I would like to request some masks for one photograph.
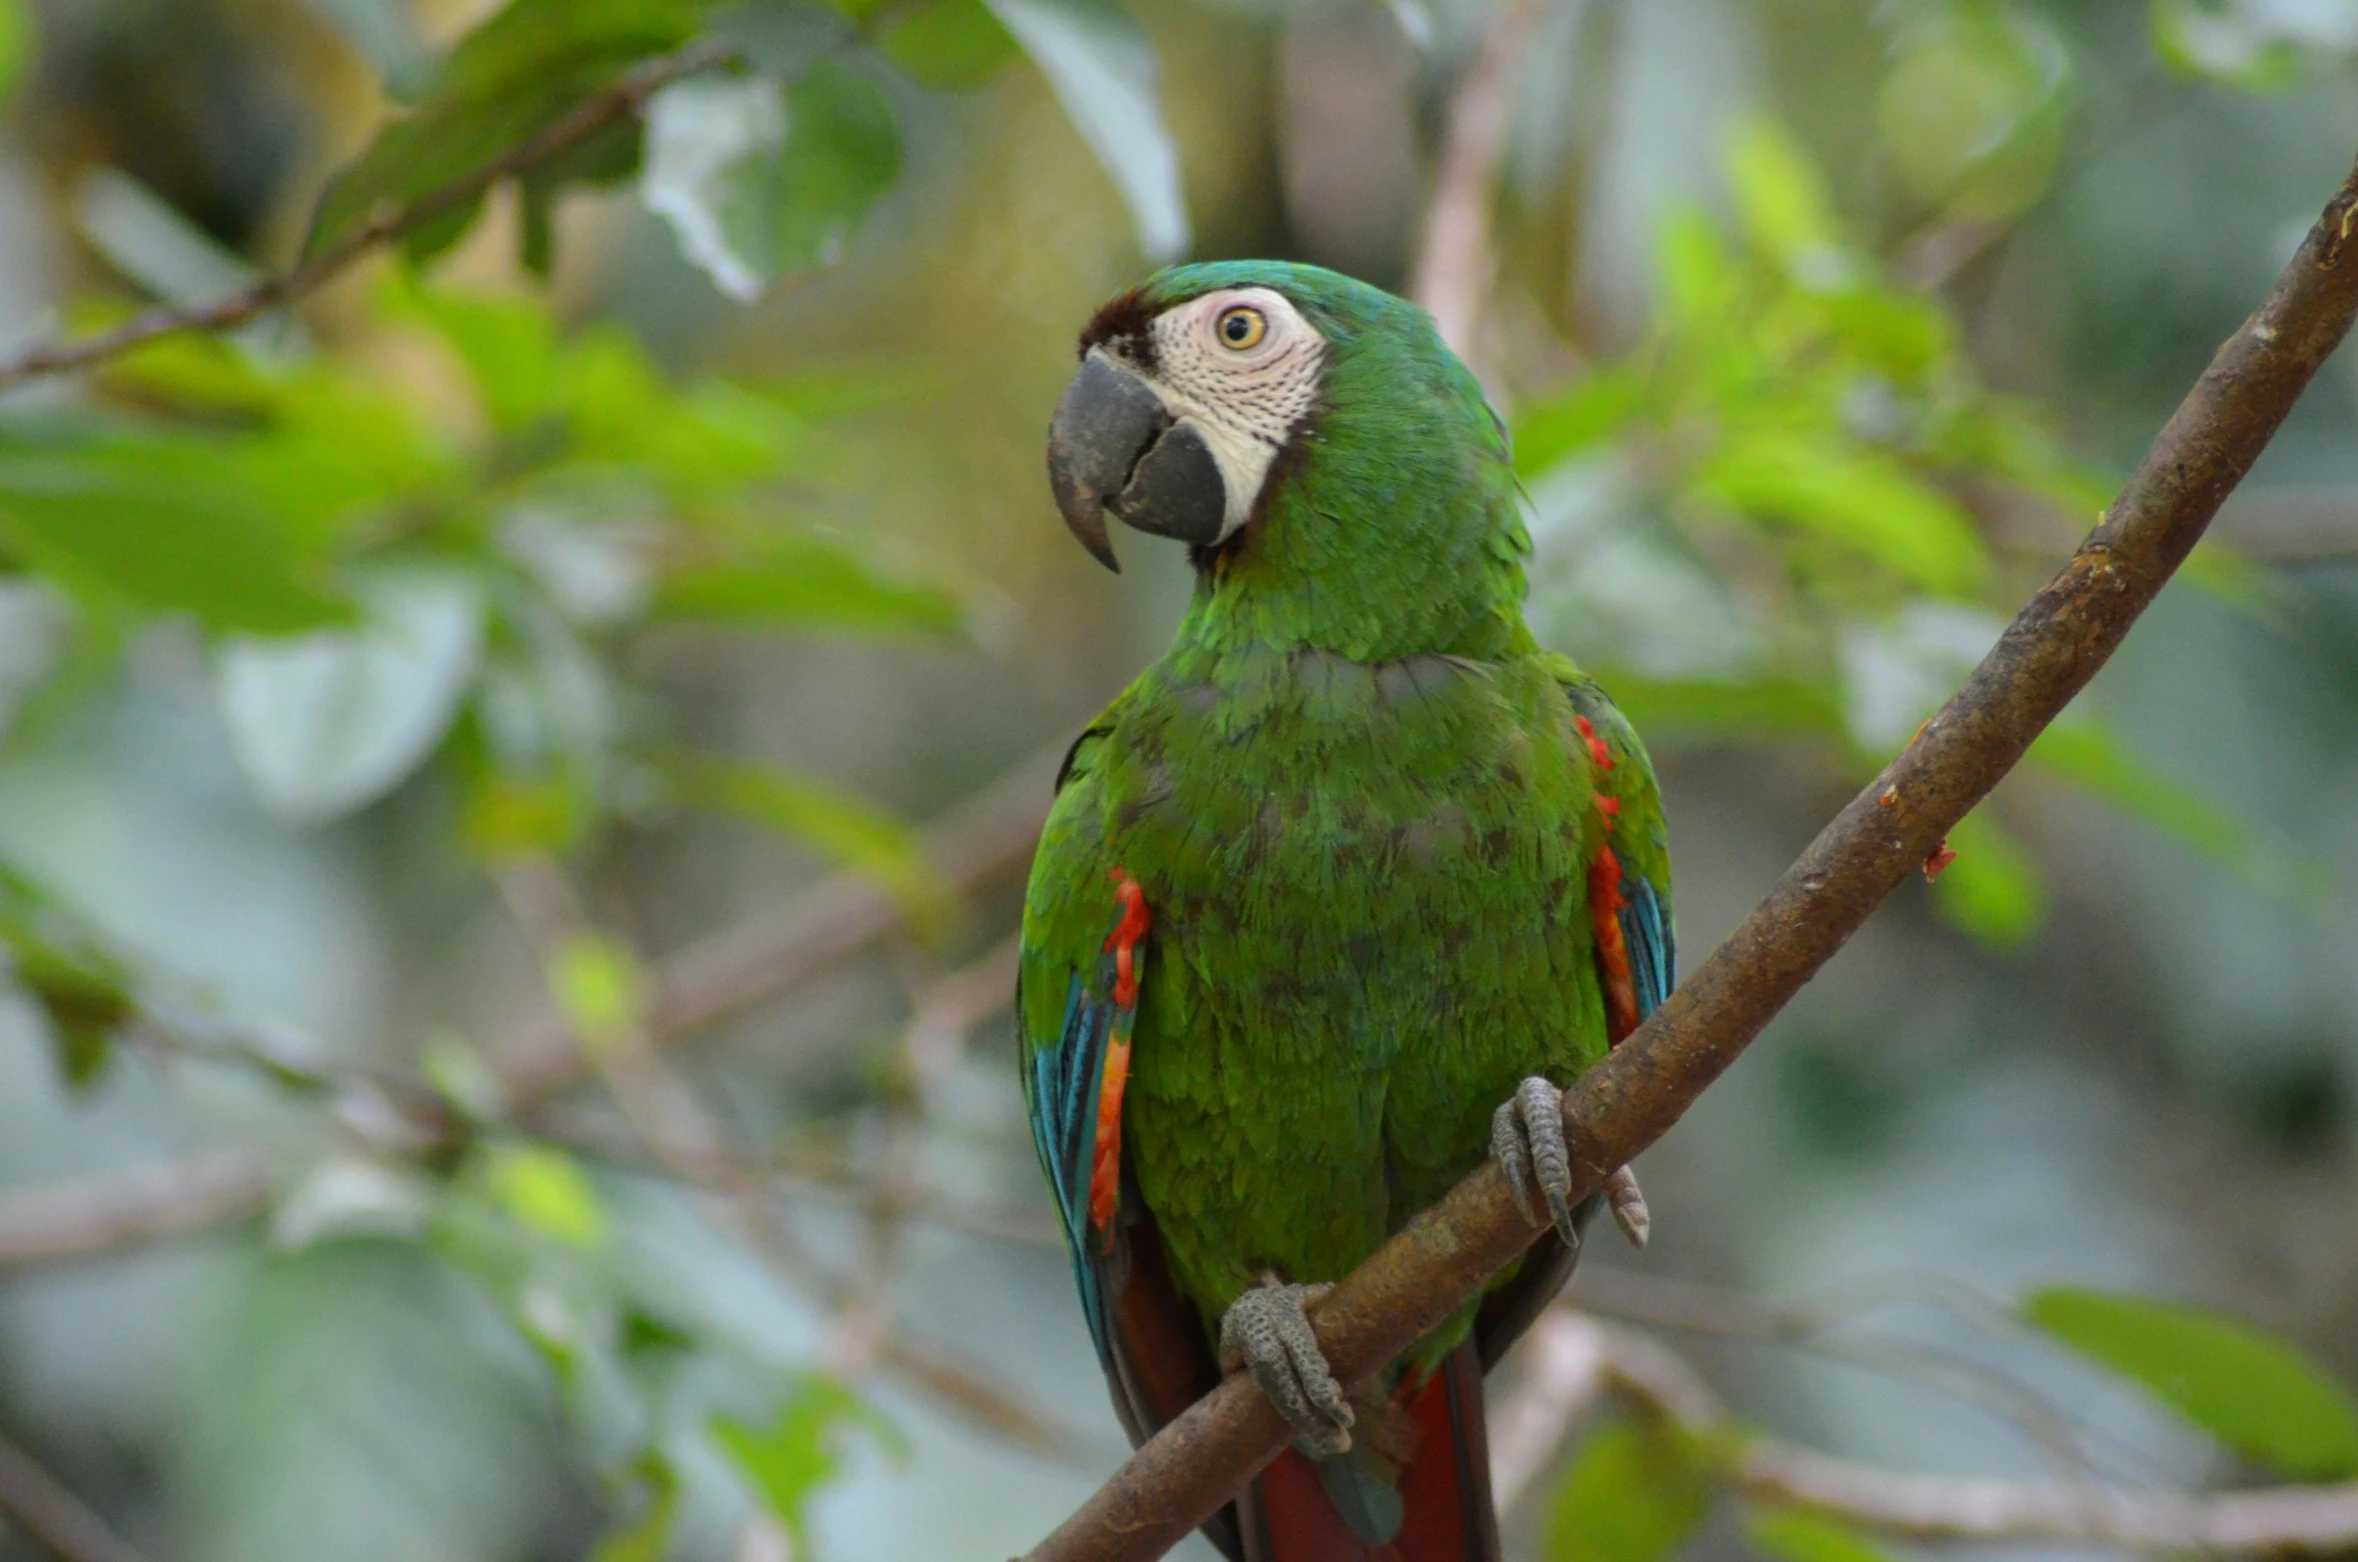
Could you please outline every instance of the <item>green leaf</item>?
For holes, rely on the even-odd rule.
[[[2048,188],[2060,156],[2072,83],[2070,48],[2050,23],[2024,8],[1983,0],[1940,8],[1905,31],[1879,97],[1879,125],[1899,179],[1923,200],[1979,220],[2002,220],[2023,211]]]
[[[1598,674],[1626,715],[1654,743],[1806,735],[1841,738],[1847,730],[1841,701],[1825,686],[1803,680],[1766,676],[1747,680],[1659,679],[1616,669]]]
[[[590,1555],[590,1562],[664,1562],[670,1553],[670,1537],[680,1506],[679,1480],[668,1461],[651,1452],[639,1460],[632,1471],[646,1488],[642,1508],[628,1524],[602,1538]]]
[[[731,297],[748,303],[782,275],[840,260],[870,205],[896,180],[902,145],[889,105],[874,81],[830,61],[821,61],[783,90],[767,78],[683,81],[665,89],[650,105],[642,199],[672,226],[683,253]]]
[[[590,1179],[569,1156],[549,1146],[533,1144],[502,1144],[487,1152],[484,1168],[485,1185],[502,1208],[518,1224],[577,1248],[594,1251],[605,1246],[608,1230],[605,1209]]]
[[[268,634],[297,632],[347,621],[350,610],[327,586],[325,560],[304,555],[289,527],[275,524],[226,451],[201,441],[160,440],[103,442],[61,449],[0,448],[0,543],[80,597],[123,610],[192,613],[209,628]]]
[[[717,1417],[708,1426],[714,1442],[728,1456],[759,1502],[786,1528],[798,1557],[810,1554],[806,1506],[813,1495],[841,1473],[847,1433],[864,1432],[891,1453],[901,1457],[905,1448],[893,1427],[855,1393],[829,1378],[812,1375],[798,1378],[787,1391],[773,1421],[765,1428],[754,1428],[728,1417]]]
[[[43,1011],[62,1076],[76,1089],[86,1088],[99,1078],[111,1058],[113,1036],[136,1012],[129,970],[88,923],[65,908],[45,887],[5,866],[0,866],[0,942],[8,951],[11,982]]]
[[[982,0],[936,0],[907,14],[880,37],[879,46],[885,57],[921,84],[943,90],[961,90],[975,87],[994,77],[1007,61],[1021,52],[1018,43]]]
[[[2202,793],[2161,775],[2151,764],[2127,752],[2111,732],[2090,719],[2082,718],[2051,725],[2035,742],[2027,757],[2030,764],[2145,822],[2259,888],[2299,904],[2319,906],[2331,903],[2340,891],[2335,881],[2293,844]]]
[[[2346,1389],[2303,1352],[2225,1316],[2191,1307],[2125,1295],[2061,1288],[2037,1292],[2022,1304],[2027,1320],[2073,1349],[2135,1381],[2233,1450],[2287,1477],[2305,1480],[2343,1479],[2358,1473],[2358,1414]]]
[[[1894,1555],[1852,1527],[1814,1511],[1793,1507],[1781,1507],[1750,1515],[1746,1523],[1746,1536],[1752,1550],[1773,1562],[1895,1562]]]
[[[480,662],[484,631],[484,597],[474,576],[450,570],[379,570],[360,591],[369,609],[365,626],[271,639],[231,638],[220,650],[215,679],[232,752],[264,801],[290,820],[309,823],[340,817],[382,797],[410,775],[436,747],[454,719]]]
[[[554,952],[546,975],[553,1000],[574,1036],[593,1054],[608,1055],[626,1043],[644,1016],[648,981],[633,954],[619,943],[593,931],[581,931],[568,936]]]
[[[29,74],[34,61],[36,32],[33,16],[27,0],[0,0],[0,104],[12,97],[20,84]]]
[[[1141,248],[1152,262],[1176,260],[1192,241],[1176,147],[1161,115],[1155,54],[1143,30],[1112,0],[985,0],[991,10],[1042,71],[1075,126],[1113,180],[1131,210]]]
[[[1728,153],[1729,172],[1746,231],[1755,242],[1788,273],[1805,282],[1823,282],[1850,268],[1823,176],[1788,131],[1773,120],[1758,118],[1745,122],[1735,131]]]
[[[1520,411],[1513,424],[1516,471],[1526,478],[1536,477],[1559,463],[1616,436],[1630,424],[1642,405],[1644,381],[1630,366],[1617,366],[1594,371],[1565,393]]]
[[[749,558],[696,559],[675,569],[657,590],[656,610],[671,617],[792,629],[840,629],[929,634],[955,630],[962,618],[956,599],[936,586],[892,580],[839,543],[806,535],[783,535],[768,540]]]
[[[694,36],[716,0],[512,0],[452,50],[435,89],[417,108],[387,124],[367,150],[327,188],[314,219],[306,253],[317,255],[386,211],[410,207],[418,198],[494,164],[555,121],[613,85],[638,63],[681,47]],[[480,207],[477,201],[409,236],[406,248],[419,259],[438,253],[461,237]],[[635,164],[635,133],[627,120],[618,123],[622,156],[608,146],[579,162],[578,173],[606,178]]]
[[[1737,278],[1731,255],[1708,215],[1693,206],[1678,204],[1664,211],[1657,228],[1657,270],[1660,287],[1660,324],[1666,332],[1707,327],[1730,298]]]
[[[1947,843],[1957,854],[1935,881],[1932,894],[1934,909],[1945,921],[1991,947],[2006,948],[2019,945],[2043,927],[2048,907],[2044,883],[2036,866],[2013,838],[1990,818],[1985,807],[1969,814],[1948,832]]]
[[[2275,93],[2296,84],[2309,65],[2331,63],[2333,53],[2327,40],[2306,33],[2298,8],[2259,9],[2233,0],[2152,0],[2150,17],[2157,54],[2170,68],[2186,76],[2245,91]],[[2326,26],[2333,26],[2333,12],[2325,11]]]
[[[872,878],[920,929],[938,929],[950,910],[950,901],[912,828],[855,795],[812,777],[751,762],[695,758],[682,761],[675,770],[684,795],[693,803],[738,814],[816,848],[844,866]]]
[[[1709,1515],[1713,1494],[1708,1472],[1692,1446],[1669,1431],[1612,1423],[1591,1435],[1579,1451],[1553,1499],[1544,1554],[1549,1562],[1663,1562],[1693,1535]]]
[[[1962,509],[1942,492],[1914,476],[1900,461],[1879,452],[1850,447],[1831,437],[1764,429],[1736,435],[1701,462],[1691,479],[1702,494],[1754,515],[1782,521],[1826,537],[1882,564],[1911,585],[1950,595],[1963,594],[1980,583],[1988,564],[1979,536]]]

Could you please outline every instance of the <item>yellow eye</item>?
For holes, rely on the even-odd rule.
[[[1267,334],[1267,320],[1259,309],[1239,305],[1223,311],[1216,321],[1215,332],[1222,345],[1234,351],[1247,351],[1260,344]]]

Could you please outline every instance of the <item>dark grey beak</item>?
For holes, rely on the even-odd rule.
[[[1226,486],[1209,447],[1196,428],[1175,422],[1143,378],[1099,352],[1093,352],[1064,392],[1052,421],[1048,444],[1048,472],[1054,496],[1068,527],[1095,558],[1118,573],[1104,518],[1108,513],[1136,529],[1199,545],[1216,543],[1225,527]]]

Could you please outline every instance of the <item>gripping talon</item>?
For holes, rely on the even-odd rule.
[[[1331,1292],[1332,1285],[1289,1285],[1273,1282],[1246,1292],[1225,1312],[1220,1329],[1219,1359],[1223,1371],[1248,1370],[1299,1440],[1314,1456],[1327,1457],[1349,1450],[1354,1415],[1341,1386],[1329,1370],[1307,1318],[1306,1308]]]
[[[1565,1244],[1577,1252],[1580,1240],[1569,1198],[1572,1188],[1571,1159],[1562,1124],[1561,1093],[1549,1080],[1535,1076],[1523,1080],[1513,1097],[1494,1113],[1492,1149],[1511,1188],[1527,1211],[1531,1211],[1530,1188],[1535,1182],[1554,1226]]]
[[[1641,1250],[1646,1246],[1650,1231],[1650,1211],[1633,1170],[1626,1165],[1615,1170],[1606,1181],[1603,1191],[1615,1223],[1633,1247]]]

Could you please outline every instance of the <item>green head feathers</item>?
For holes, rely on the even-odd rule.
[[[1067,522],[1094,554],[1113,565],[1104,517],[1190,543],[1200,585],[1180,638],[1313,646],[1361,661],[1383,661],[1427,651],[1494,657],[1525,638],[1519,613],[1527,541],[1504,431],[1473,378],[1415,306],[1334,272],[1287,262],[1203,263],[1167,269],[1102,308],[1081,336],[1082,368],[1060,402],[1050,436],[1050,479]]]

